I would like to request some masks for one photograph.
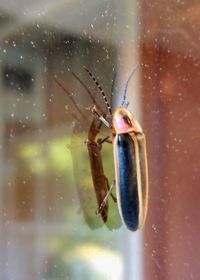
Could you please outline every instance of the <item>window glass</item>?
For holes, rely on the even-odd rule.
[[[199,5],[198,1],[129,1],[89,1],[85,0],[53,1],[38,0],[33,1],[0,1],[0,174],[0,279],[11,280],[110,279],[116,280],[177,279],[199,279],[200,275],[198,260],[200,249],[198,240],[199,218],[199,119]],[[120,106],[127,86],[127,105],[144,130],[147,140],[149,172],[149,205],[147,219],[144,229],[134,232],[128,230],[121,219],[116,201],[116,190],[114,186],[105,209],[98,215],[98,199],[105,196],[115,177],[113,156],[112,131],[92,113],[92,108],[99,112],[111,123],[111,117],[98,87],[85,68],[91,72],[105,93],[113,112]],[[100,154],[95,154],[96,145],[88,145],[92,137],[98,145],[104,138]],[[99,174],[98,185],[95,190],[92,178],[97,170]],[[129,81],[131,72],[138,65],[137,69]]]

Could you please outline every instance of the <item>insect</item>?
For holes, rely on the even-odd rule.
[[[96,84],[105,102],[113,122],[109,122],[93,107],[93,111],[105,125],[111,129],[112,133],[115,173],[115,183],[117,195],[117,201],[120,214],[123,222],[129,230],[134,231],[143,227],[146,218],[148,199],[148,174],[147,163],[146,142],[144,134],[141,127],[131,112],[127,109],[128,103],[126,100],[128,85],[131,78],[136,69],[133,70],[126,84],[120,108],[119,106],[113,114],[107,98],[102,88],[99,83],[90,71],[84,67],[93,80]],[[107,195],[99,210],[101,212],[108,197]]]
[[[102,139],[98,137],[102,126],[102,122],[97,118],[93,117],[92,121],[89,127],[87,138],[85,142],[88,152],[90,164],[90,170],[91,172],[93,185],[95,192],[98,208],[99,209],[102,203],[110,188],[108,180],[105,174],[103,165],[102,156],[101,152],[103,143],[108,142],[108,136]],[[87,223],[92,227],[99,224],[95,222],[92,224],[91,217],[88,216],[88,212],[92,209],[87,209],[88,205],[90,205],[90,198],[88,193],[88,188],[78,192],[81,203],[85,213],[84,213]],[[87,117],[85,116],[77,105],[74,99],[70,93],[63,87],[61,83],[56,80],[57,83],[64,91],[68,95],[76,109],[81,117],[81,119],[74,115],[74,118],[80,123],[86,120],[88,121]],[[83,85],[87,92],[93,104],[100,110],[100,107],[96,103],[95,99],[89,89],[76,74],[72,72],[73,76]],[[106,202],[100,214],[104,223],[106,223],[108,218],[108,203]],[[115,228],[119,226],[119,222],[115,221],[107,224],[107,226],[111,228]],[[73,153],[77,153],[77,146],[73,149]],[[111,192],[112,199],[116,202],[116,199]],[[105,115],[101,110],[101,114],[105,116]]]

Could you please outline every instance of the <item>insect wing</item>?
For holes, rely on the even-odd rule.
[[[145,170],[141,171],[141,167],[143,168],[142,158],[140,161],[140,152],[144,154],[144,150],[140,147],[144,144],[141,139],[139,145],[137,136],[133,133],[126,134],[117,134],[114,139],[114,151],[115,171],[116,185],[117,195],[119,210],[121,217],[124,223],[130,230],[135,231],[143,225],[145,215],[143,211],[143,200],[145,201],[147,199],[142,197],[142,188],[147,188],[142,186],[142,182],[147,182],[147,178],[143,179],[142,176],[145,175]]]

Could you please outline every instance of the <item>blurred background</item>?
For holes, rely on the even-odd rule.
[[[122,2],[113,0],[101,1],[76,0],[52,1],[39,0],[35,1],[0,1],[0,217],[0,280],[40,280],[81,279],[149,280],[200,279],[199,261],[200,255],[199,233],[200,229],[199,217],[200,209],[199,170],[200,166],[199,147],[200,128],[199,124],[200,112],[199,75],[200,6],[199,1],[155,1],[134,1],[126,0]],[[92,93],[100,107],[105,111],[105,106],[92,81],[82,67],[86,65],[99,81],[112,104],[113,110],[119,105],[126,81],[136,63],[139,63],[139,68],[129,84],[128,92],[129,108],[141,123],[147,138],[150,187],[147,221],[143,230],[135,233],[130,232],[121,224],[116,203],[109,199],[108,221],[105,225],[100,216],[96,216],[97,203],[92,183],[87,148],[85,144],[92,120],[89,108],[93,103],[84,86],[74,77],[73,72],[82,80]],[[106,143],[102,150],[105,172],[111,185],[114,176],[112,146]],[[73,99],[58,85],[55,78],[69,91]],[[109,131],[102,129],[100,135],[107,135]]]

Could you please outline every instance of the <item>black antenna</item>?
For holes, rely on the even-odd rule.
[[[107,107],[110,114],[112,117],[112,111],[110,105],[106,96],[102,88],[99,83],[90,71],[84,66],[83,67],[88,73],[95,83],[97,87],[100,91],[102,95]]]
[[[73,97],[72,98],[72,94],[58,81],[55,77],[56,84],[57,83],[68,96],[72,102],[74,106],[82,117],[83,119],[87,120],[87,119],[78,106],[75,101]]]
[[[139,66],[138,62],[135,67],[133,69],[126,83],[123,96],[122,99],[121,107],[123,107],[126,100],[127,95],[127,91],[129,83],[133,75],[138,68]]]

